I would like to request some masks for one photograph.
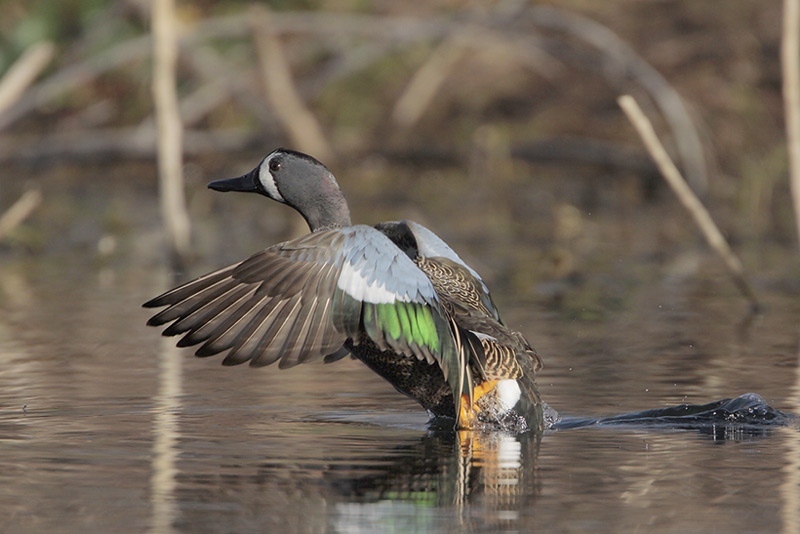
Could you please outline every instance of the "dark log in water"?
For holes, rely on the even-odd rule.
[[[768,427],[787,426],[797,422],[797,417],[780,411],[768,405],[764,398],[754,393],[747,393],[738,397],[724,399],[701,405],[692,405],[686,404],[595,419],[567,418],[557,422],[550,428],[554,430],[564,430],[597,425],[630,425],[651,427],[700,430],[724,436],[731,431],[740,431],[749,435],[763,433]]]

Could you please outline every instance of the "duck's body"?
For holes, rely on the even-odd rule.
[[[505,327],[482,279],[429,229],[409,221],[381,223],[375,226],[351,225],[347,205],[335,179],[323,165],[305,154],[279,149],[268,155],[257,168],[241,178],[210,183],[211,189],[258,192],[295,208],[308,220],[311,234],[270,247],[242,262],[198,278],[149,301],[147,307],[170,306],[150,319],[150,326],[171,323],[164,335],[184,334],[178,346],[201,345],[196,354],[204,357],[228,350],[223,364],[233,365],[249,361],[253,367],[279,362],[281,369],[323,357],[327,363],[351,354],[438,417],[454,417],[460,429],[491,425],[510,430],[542,429],[542,411],[533,376],[541,362],[523,336]]]

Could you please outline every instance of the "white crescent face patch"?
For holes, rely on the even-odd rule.
[[[274,155],[268,157],[263,160],[259,168],[258,179],[271,198],[282,203],[286,202],[278,190],[275,180],[269,168],[269,164]]]

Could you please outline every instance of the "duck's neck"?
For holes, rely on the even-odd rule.
[[[308,224],[311,231],[314,232],[335,228],[351,226],[350,212],[345,198],[341,191],[337,188],[334,190],[329,190],[322,195],[313,198],[300,210]]]

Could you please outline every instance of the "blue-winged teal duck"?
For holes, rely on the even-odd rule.
[[[168,307],[147,321],[153,327],[170,323],[163,335],[184,334],[177,344],[181,347],[199,345],[197,356],[209,356],[228,350],[222,364],[263,366],[278,362],[281,369],[321,358],[330,363],[351,354],[437,417],[455,418],[458,428],[497,427],[510,430],[542,429],[542,408],[533,377],[540,364],[537,354],[521,334],[506,328],[483,280],[447,244],[427,228],[410,221],[386,222],[371,226],[351,224],[348,205],[334,177],[324,165],[308,155],[279,148],[266,156],[254,170],[238,178],[211,182],[211,190],[255,192],[295,208],[306,220],[312,233],[270,247],[241,262],[197,278],[145,303],[144,307]]]

